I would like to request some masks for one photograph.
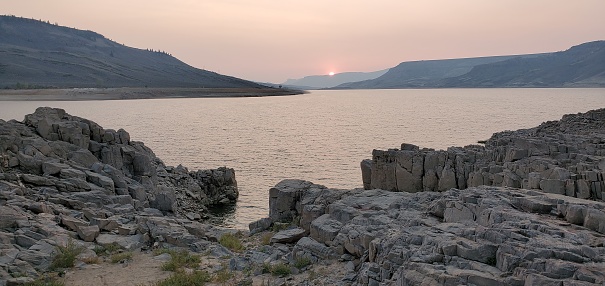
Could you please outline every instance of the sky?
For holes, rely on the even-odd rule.
[[[405,61],[535,53],[560,51],[584,42],[605,39],[605,0],[347,0],[127,0],[0,0],[0,14],[39,19],[60,25],[98,32],[108,38],[128,46],[144,49],[163,50],[192,66],[255,81],[280,83],[290,78],[354,71],[369,72],[389,68]]]

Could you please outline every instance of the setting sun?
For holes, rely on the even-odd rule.
[[[329,72],[329,76],[332,76],[336,73],[333,72]]]

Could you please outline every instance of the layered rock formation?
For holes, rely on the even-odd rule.
[[[62,109],[38,108],[35,113],[26,116],[24,122],[0,120],[0,285],[12,277],[25,276],[33,277],[47,269],[57,245],[63,245],[70,239],[101,244],[118,243],[128,250],[157,242],[164,242],[198,251],[214,231],[212,227],[194,221],[207,217],[207,206],[234,203],[239,195],[233,169],[223,168],[191,172],[182,166],[168,167],[148,148],[141,142],[131,141],[129,134],[123,129],[118,130],[104,129],[93,121],[69,115]]]
[[[334,274],[317,281],[309,281],[309,286],[319,282],[340,285],[602,285],[605,281],[605,203],[578,199],[562,195],[501,187],[472,187],[465,190],[451,189],[444,192],[393,192],[382,190],[333,190],[301,180],[284,180],[271,189],[269,221],[289,221],[294,219],[307,236],[293,236],[301,231],[288,230],[293,233],[285,260],[305,257],[317,262],[341,263],[339,267],[347,269],[347,273],[339,277]],[[287,234],[285,230],[273,236],[282,239]],[[252,224],[250,228],[256,228],[259,224]]]
[[[580,114],[566,115],[559,121],[546,122],[535,128],[495,133],[483,146],[473,145],[462,148],[453,147],[445,151],[419,148],[410,144],[402,144],[400,150],[373,150],[373,159],[361,162],[365,189],[377,188],[395,191],[417,192],[422,191],[445,191],[451,188],[463,189],[482,185],[532,189],[585,199],[604,200],[605,184],[605,108]]]
[[[482,146],[470,146],[439,151],[421,148],[411,144],[402,144],[401,150],[373,151],[373,159],[361,162],[364,190],[334,190],[309,182],[297,180],[284,180],[270,190],[270,216],[249,225],[252,232],[262,231],[273,223],[294,221],[301,230],[290,230],[294,235],[304,231],[306,236],[295,236],[285,232],[276,234],[274,241],[288,241],[291,260],[303,256],[314,261],[339,261],[348,272],[336,279],[334,274],[319,282],[340,285],[603,285],[605,281],[605,214],[603,172],[605,168],[605,108],[581,114],[565,115],[561,121],[547,122],[535,128],[497,133]]]

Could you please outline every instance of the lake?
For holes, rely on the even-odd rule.
[[[240,195],[238,206],[222,217],[220,223],[230,227],[247,228],[248,223],[268,215],[268,190],[282,179],[291,178],[303,179],[334,188],[362,188],[360,161],[370,157],[373,149],[398,148],[403,142],[436,149],[473,144],[489,138],[494,132],[534,127],[547,120],[558,120],[563,115],[605,107],[605,89],[429,89],[407,90],[371,90],[315,91],[304,95],[251,98],[217,98],[58,102],[0,102],[0,119],[23,119],[24,115],[33,112],[38,105],[64,108],[68,113],[93,120],[105,128],[123,128],[129,132],[132,140],[143,141],[168,165],[182,164],[192,170],[227,166],[235,169]]]

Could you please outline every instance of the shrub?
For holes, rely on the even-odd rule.
[[[205,283],[210,281],[210,275],[205,271],[195,271],[191,273],[179,272],[174,273],[172,276],[155,284],[157,286],[181,286],[185,285],[190,286],[201,286],[205,285]]]
[[[111,263],[119,263],[123,261],[132,259],[132,252],[124,252],[122,253],[118,253],[111,255],[110,259]]]
[[[299,269],[303,268],[311,264],[311,260],[309,258],[305,257],[300,257],[295,260],[294,266]]]
[[[223,246],[231,250],[236,252],[240,252],[244,250],[244,246],[242,244],[240,240],[237,236],[230,233],[227,233],[220,237],[219,243]]]
[[[83,247],[77,245],[74,241],[70,239],[65,246],[58,245],[56,248],[56,253],[50,266],[50,269],[69,268],[73,267],[75,264],[76,257],[83,251]]]
[[[120,250],[122,250],[122,248],[119,244],[115,243],[112,243],[105,246],[98,245],[94,247],[93,251],[99,256],[109,255],[117,252]]]
[[[276,264],[271,267],[271,274],[274,276],[286,276],[290,274],[291,274],[291,270],[289,266],[285,264],[281,263],[277,264]]]
[[[195,268],[200,264],[201,260],[199,256],[190,254],[187,250],[176,252],[178,251],[172,251],[168,252],[171,256],[171,260],[167,262],[162,265],[162,270],[167,271],[176,271],[183,267]]]

